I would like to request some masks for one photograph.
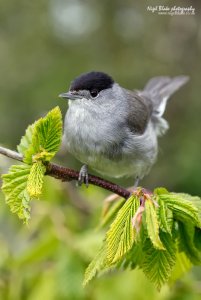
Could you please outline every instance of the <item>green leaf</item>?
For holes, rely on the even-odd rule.
[[[132,195],[125,203],[118,213],[114,221],[111,225],[106,235],[107,253],[107,258],[110,263],[113,263],[117,261],[130,250],[136,238],[136,229],[132,225],[132,220],[139,206],[139,200],[136,196]]]
[[[113,203],[112,205],[107,212],[102,218],[99,227],[98,225],[98,229],[100,229],[104,227],[110,223],[116,215],[119,210],[123,205],[125,203],[125,199],[118,199],[117,202]]]
[[[29,203],[30,201],[30,197],[27,191],[27,182],[31,167],[26,165],[14,165],[9,169],[9,173],[7,174],[2,175],[3,182],[2,189],[4,193],[6,201],[6,202],[10,207],[11,212],[16,213],[20,219],[21,219],[26,223],[27,223],[30,217],[30,207]]]
[[[21,138],[20,144],[17,147],[18,152],[22,154],[23,156],[25,153],[29,148],[32,142],[33,131],[34,129],[35,123],[31,125],[26,129],[25,135]]]
[[[44,179],[44,175],[46,170],[45,166],[43,165],[41,161],[37,161],[39,162],[34,163],[31,167],[30,173],[28,177],[27,188],[28,194],[29,192],[30,197],[38,198],[41,195],[42,191],[43,183]]]
[[[159,199],[158,202],[159,206],[158,211],[158,217],[160,225],[161,230],[162,230],[170,234],[170,235],[172,234],[173,218],[173,214],[172,212],[167,206],[163,200]]]
[[[15,213],[22,219],[27,222],[30,217],[30,208],[29,203],[32,197],[38,198],[41,195],[44,175],[46,169],[43,163],[49,162],[51,158],[55,155],[59,148],[62,136],[62,118],[60,110],[57,106],[56,108],[49,112],[45,117],[40,119],[36,122],[28,127],[18,147],[18,151],[23,155],[23,160],[27,165],[20,165],[11,167],[8,174],[2,176],[3,180],[3,184],[2,188],[6,198],[6,201],[10,207],[11,211]]]
[[[18,147],[18,151],[23,154],[24,158],[24,163],[31,164],[41,159],[44,162],[49,162],[57,152],[61,143],[62,135],[62,118],[60,110],[57,106],[44,117],[35,122],[33,125],[29,126],[24,137],[21,139],[21,143]]]
[[[194,242],[195,228],[192,224],[188,223],[185,224],[181,222],[178,222],[179,234],[179,251],[181,252],[185,252],[186,255],[189,259],[194,265],[200,265],[201,263],[201,253],[195,246]]]
[[[155,284],[158,289],[160,289],[163,284],[166,283],[171,275],[172,270],[176,260],[176,247],[171,237],[168,233],[161,232],[160,237],[162,242],[165,247],[166,250],[161,250],[154,248],[150,239],[147,239],[144,245],[143,250],[143,254],[144,258],[142,263],[141,266],[143,271],[148,278],[150,280]]]
[[[148,235],[153,244],[155,248],[159,249],[164,250],[164,247],[160,239],[159,234],[159,224],[157,215],[156,208],[152,200],[151,199],[147,199],[145,202],[145,206],[146,222],[147,229]]]
[[[191,269],[192,265],[190,261],[184,252],[176,252],[176,263],[174,267],[173,268],[172,273],[169,279],[169,283],[173,283],[177,280],[182,277],[182,275],[189,271]]]
[[[201,229],[196,227],[195,229],[194,240],[195,247],[200,251],[201,251]]]
[[[94,258],[91,262],[87,268],[85,272],[83,284],[83,286],[86,286],[97,274],[100,270],[105,269],[103,268],[107,265],[106,260],[107,255],[106,246],[105,241],[95,257]]]
[[[159,188],[154,189],[154,195],[159,195],[163,194],[161,195],[168,194],[170,193],[167,191],[168,190],[163,187],[159,187]]]
[[[177,196],[177,195],[183,199],[183,201],[187,201],[192,203],[192,205],[196,207],[198,210],[199,219],[201,220],[201,198],[197,196],[192,196],[188,194],[182,193],[171,193],[173,194]]]
[[[120,260],[117,264],[117,268],[119,268],[124,269],[124,270],[129,268],[133,270],[134,269],[138,266],[140,266],[142,262],[143,258],[143,254],[142,256],[143,251],[142,250],[143,246],[142,242],[138,242],[140,243],[135,243],[131,249],[122,260]]]
[[[159,199],[163,200],[169,209],[171,209],[173,212],[174,219],[179,220],[183,222],[189,222],[195,225],[196,226],[200,227],[200,223],[198,214],[198,210],[196,206],[191,202],[186,200],[184,197],[179,194],[171,193],[163,195],[159,195]]]
[[[34,136],[38,150],[44,150],[50,154],[53,157],[58,150],[61,142],[62,134],[62,119],[61,112],[58,106],[48,113],[45,117],[41,119],[36,126],[36,132]]]

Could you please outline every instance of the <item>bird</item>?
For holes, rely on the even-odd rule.
[[[68,100],[68,108],[65,116],[63,141],[69,153],[73,155],[83,164],[80,170],[78,181],[79,185],[85,183],[88,187],[88,167],[93,169],[103,176],[111,178],[133,177],[134,181],[134,187],[137,187],[141,179],[148,174],[151,168],[157,159],[158,149],[158,137],[163,135],[169,127],[168,122],[163,118],[168,98],[190,80],[188,76],[181,75],[172,78],[167,76],[159,76],[151,78],[142,90],[130,90],[122,87],[109,75],[103,72],[97,71],[91,71],[82,74],[75,78],[71,83],[68,91],[60,94],[59,97]]]

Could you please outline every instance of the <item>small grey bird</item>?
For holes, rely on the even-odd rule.
[[[136,90],[131,91],[122,87],[117,83],[107,74],[100,72],[91,72],[80,75],[73,81],[68,92],[60,94],[60,97],[69,99],[69,106],[66,114],[64,128],[64,141],[68,151],[84,164],[81,169],[78,181],[81,185],[84,181],[88,186],[88,171],[87,166],[90,166],[101,174],[110,177],[134,176],[135,180],[135,187],[139,182],[149,171],[156,160],[158,149],[157,138],[166,132],[168,125],[167,121],[162,117],[165,110],[167,101],[171,95],[187,82],[189,78],[186,76],[179,76],[172,78],[164,76],[156,77],[149,80],[144,89],[140,91]]]

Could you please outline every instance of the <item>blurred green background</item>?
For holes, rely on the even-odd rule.
[[[121,1],[41,0],[29,1],[5,0],[0,3],[0,145],[15,149],[27,126],[58,104],[64,116],[68,104],[57,95],[67,90],[71,81],[81,73],[92,70],[99,70],[111,74],[118,83],[127,88],[142,88],[150,77],[161,75],[175,76],[185,74],[190,76],[190,82],[171,98],[164,116],[170,122],[170,130],[159,142],[160,148],[158,161],[148,176],[141,183],[148,188],[163,186],[172,191],[190,193],[194,195],[201,195],[200,175],[201,153],[201,123],[200,119],[201,107],[200,97],[201,93],[201,2],[183,0],[179,1]],[[103,232],[93,231],[99,222],[103,200],[108,193],[98,188],[76,188],[75,183],[63,183],[47,177],[42,201],[34,201],[32,207],[32,218],[28,227],[22,225],[16,217],[10,214],[2,193],[0,196],[0,299],[17,300],[25,299],[32,300],[48,299],[52,300],[77,299],[151,299],[201,299],[201,269],[197,268],[170,288],[166,287],[159,294],[139,271],[111,274],[94,281],[84,290],[81,284],[85,268],[94,255],[102,240]],[[195,15],[171,16],[161,16],[147,11],[147,5],[192,6],[195,10]],[[79,169],[80,163],[62,150],[57,157],[57,161],[67,166]],[[0,173],[6,172],[12,161],[0,155]],[[132,180],[117,181],[125,186],[131,185]]]

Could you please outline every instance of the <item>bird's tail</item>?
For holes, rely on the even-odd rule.
[[[156,128],[158,135],[162,135],[168,128],[168,122],[161,117],[164,113],[166,107],[167,101],[173,93],[174,93],[181,87],[189,80],[189,76],[178,76],[173,78],[160,76],[161,77],[155,77],[149,80],[144,89],[142,93],[148,97],[151,101],[152,102],[153,110],[152,117],[153,115],[153,121],[155,121]]]
[[[174,93],[181,87],[189,80],[189,76],[178,76],[173,78],[165,77],[159,76],[161,77],[155,77],[149,80],[144,89],[144,90],[149,96],[153,104],[154,112],[157,116],[162,116],[165,110],[167,101],[173,93]]]

